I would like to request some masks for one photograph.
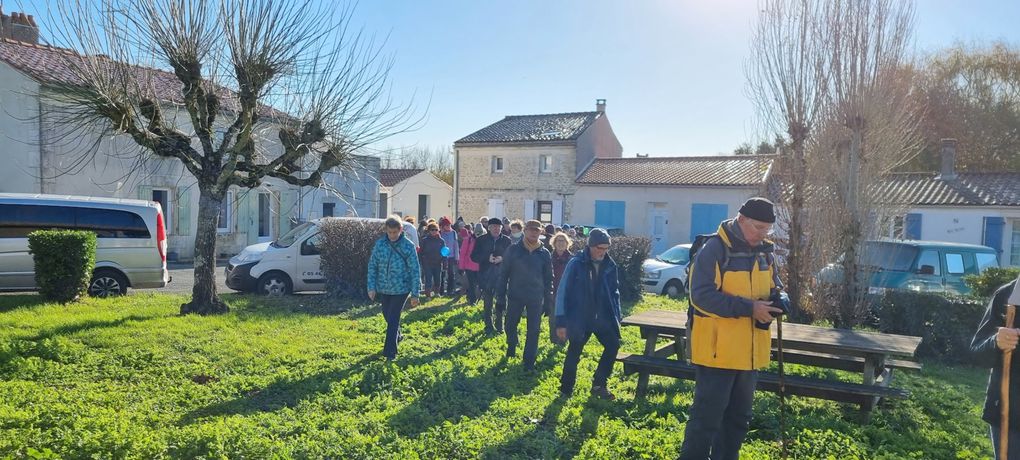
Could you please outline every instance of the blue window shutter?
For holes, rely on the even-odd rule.
[[[728,218],[728,206],[724,204],[716,204],[694,203],[691,208],[691,220],[689,241],[693,241],[697,235],[714,233],[717,230],[720,223]]]
[[[623,229],[625,220],[625,201],[620,201],[595,200],[595,212],[594,225],[600,227],[614,227]]]
[[[1005,219],[1002,217],[985,217],[984,221],[983,244],[994,249],[995,249],[1001,260],[1003,235],[1003,231],[1005,224]]]
[[[922,214],[918,213],[909,213],[905,215],[903,235],[905,239],[912,239],[917,240],[921,239]]]

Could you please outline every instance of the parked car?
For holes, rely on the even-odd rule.
[[[325,279],[321,270],[320,244],[321,238],[321,224],[329,219],[359,220],[382,227],[386,219],[346,217],[337,218],[329,217],[302,223],[273,242],[262,243],[249,246],[230,259],[225,271],[226,285],[231,289],[244,292],[254,292],[264,295],[284,295],[296,292],[321,291],[325,289]],[[404,233],[418,246],[417,231],[413,225],[407,222],[403,222]]]
[[[679,244],[667,250],[653,258],[646,259],[642,265],[642,286],[644,291],[656,294],[667,295],[672,298],[679,298],[685,295],[687,279],[687,266],[689,262],[689,252],[692,244]]]
[[[601,228],[597,225],[575,225],[574,227],[578,233],[579,236],[587,237],[591,230],[595,228]],[[622,228],[614,227],[601,227],[612,237],[621,237],[626,236]]]
[[[58,195],[0,193],[0,291],[26,291],[37,290],[34,261],[28,245],[28,233],[37,230],[60,229],[87,230],[95,232],[97,236],[96,263],[88,288],[89,295],[99,297],[125,294],[129,288],[158,288],[166,286],[171,280],[167,267],[167,236],[164,224],[164,215],[159,204],[153,201]]]
[[[863,277],[868,277],[868,295],[880,296],[888,289],[899,289],[923,292],[937,292],[960,295],[968,293],[969,289],[962,281],[963,275],[978,274],[990,267],[998,267],[997,252],[988,246],[932,241],[902,240],[874,240],[864,242],[862,258]],[[838,261],[823,268],[816,276],[819,283],[840,283],[844,279],[841,265]]]

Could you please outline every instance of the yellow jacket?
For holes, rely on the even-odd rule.
[[[720,224],[717,237],[710,238],[696,254],[688,282],[691,287],[688,336],[692,363],[717,368],[740,370],[758,369],[767,366],[770,360],[771,340],[770,330],[757,328],[751,314],[753,310],[753,300],[767,300],[771,290],[778,285],[771,242],[766,241],[753,249],[735,233],[735,222],[728,220]]]

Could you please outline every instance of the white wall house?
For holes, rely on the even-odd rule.
[[[163,160],[150,155],[138,155],[139,147],[125,135],[104,136],[100,126],[72,130],[63,118],[61,106],[52,88],[53,84],[67,83],[72,77],[65,60],[68,50],[0,37],[0,135],[4,138],[2,152],[6,167],[0,169],[0,192],[60,194],[142,199],[160,201],[167,216],[168,256],[171,260],[193,258],[199,195],[195,179],[178,160]],[[326,174],[327,187],[302,189],[268,177],[258,189],[248,190],[233,187],[228,193],[220,214],[217,244],[220,255],[233,255],[249,244],[272,240],[290,229],[294,222],[309,218],[322,204],[336,198],[335,215],[374,215],[378,193],[378,159],[366,158],[350,172]],[[169,72],[151,72],[163,92],[156,95],[163,101],[168,122],[187,132],[190,127],[186,113],[170,104],[180,98],[179,84]],[[277,131],[270,122],[259,125],[262,147],[267,155],[279,154]],[[268,120],[279,114],[266,106],[263,116]]]
[[[715,232],[721,221],[736,215],[737,211],[746,199],[760,194],[773,164],[774,156],[719,156],[715,157],[654,157],[597,159],[578,176],[572,224],[619,228],[631,236],[646,236],[651,238],[653,255],[661,252],[674,245],[692,241],[695,235]]]
[[[1001,266],[1020,266],[1020,172],[955,172],[955,140],[944,140],[942,148],[942,167],[939,173],[904,173],[887,175],[880,184],[879,196],[908,210],[890,231],[892,237],[986,245],[998,251]]]
[[[593,112],[508,116],[455,142],[454,146],[455,160],[455,213],[469,221],[475,221],[481,216],[533,219],[555,224],[572,221],[577,172],[582,170],[596,158],[619,158],[623,148],[614,134],[605,111],[605,100],[599,99]]]
[[[397,214],[401,216],[413,216],[420,221],[426,216],[438,219],[442,215],[455,219],[453,212],[453,187],[439,179],[430,172],[424,169],[380,169],[380,187],[378,204],[380,216],[387,216],[391,214]]]

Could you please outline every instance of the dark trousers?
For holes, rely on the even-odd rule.
[[[387,324],[386,336],[383,351],[383,356],[388,359],[394,359],[397,352],[397,344],[400,337],[400,316],[404,305],[409,295],[405,294],[392,295],[379,293],[376,298],[382,302],[382,312]]]
[[[593,386],[605,386],[613,368],[617,353],[620,347],[620,337],[618,328],[608,321],[598,321],[581,331],[574,331],[568,328],[568,344],[561,382],[561,391],[570,393],[575,386],[577,368],[584,346],[593,334],[604,348],[593,378]]]
[[[464,270],[464,282],[466,294],[468,302],[472,304],[476,303],[479,297],[478,280],[478,271]]]
[[[458,274],[457,261],[451,258],[447,258],[444,263],[445,267],[444,274],[444,291],[446,295],[451,296],[455,295],[458,288]]]
[[[696,379],[693,403],[691,407],[681,450],[680,459],[691,459],[734,460],[738,459],[740,448],[748,429],[752,414],[752,405],[758,372],[712,368],[698,365],[696,369]]]
[[[1000,460],[1020,460],[1020,431],[1014,430],[1010,422],[1010,428],[1008,432],[1008,459],[1001,459],[999,451],[1000,433],[1000,425],[990,425],[991,438],[994,454],[994,458]]]
[[[542,307],[542,302],[510,300],[506,316],[506,328],[507,356],[514,356],[519,342],[518,327],[522,316],[526,311],[526,335],[523,356],[523,363],[525,367],[533,367],[536,360],[541,323]]]
[[[483,322],[486,330],[490,330],[503,331],[504,302],[500,298],[493,309],[494,297],[494,290],[490,288],[483,288],[481,292],[483,303]]]
[[[441,287],[442,265],[437,265],[435,266],[424,266],[422,267],[424,274],[424,285],[425,291],[430,293],[433,291],[441,292]]]

